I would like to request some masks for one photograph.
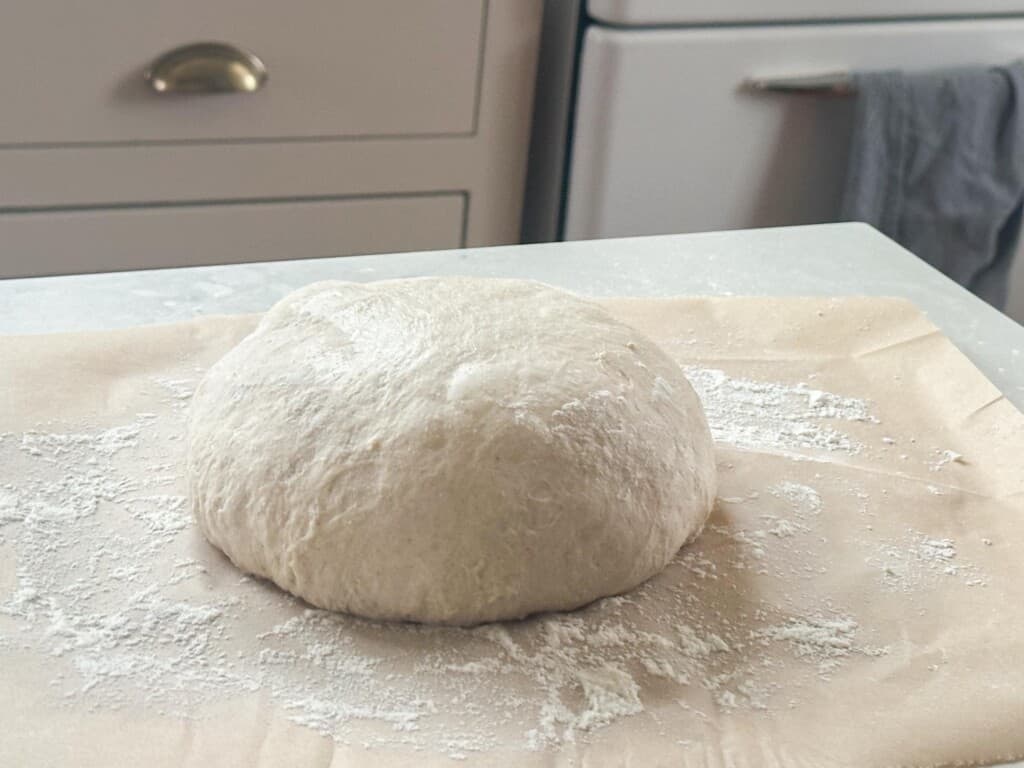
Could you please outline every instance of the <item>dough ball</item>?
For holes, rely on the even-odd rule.
[[[464,624],[522,617],[535,612],[568,609],[629,590],[663,569],[683,543],[700,532],[712,505],[716,484],[712,442],[700,402],[677,365],[656,345],[591,302],[536,282],[498,279],[424,278],[361,284],[327,281],[296,291],[272,307],[252,333],[208,371],[193,398],[189,426],[189,475],[192,510],[204,535],[241,569],[268,579],[316,606],[373,618]]]

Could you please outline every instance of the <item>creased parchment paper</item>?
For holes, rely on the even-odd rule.
[[[660,575],[629,595],[598,602],[578,612],[465,630],[377,624],[313,610],[262,581],[245,578],[202,540],[188,518],[183,471],[184,420],[190,393],[203,371],[251,328],[254,318],[228,317],[126,331],[0,338],[0,766],[155,766],[483,764],[689,766],[919,766],[985,764],[1024,757],[1024,419],[912,305],[894,299],[738,299],[608,300],[609,310],[659,342],[683,366],[705,401],[719,450],[720,498],[707,530]]]

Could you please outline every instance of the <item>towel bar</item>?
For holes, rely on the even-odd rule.
[[[742,88],[746,90],[788,93],[809,93],[842,96],[852,95],[855,91],[855,86],[849,73],[837,72],[803,76],[773,77],[753,77],[745,79],[741,84]]]

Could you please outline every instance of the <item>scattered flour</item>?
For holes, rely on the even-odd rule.
[[[783,499],[788,502],[794,515],[803,518],[809,515],[819,515],[823,505],[819,493],[812,487],[802,484],[788,481],[784,481],[768,489],[770,493],[777,498]]]
[[[858,625],[852,618],[845,616],[830,617],[815,616],[791,620],[782,625],[770,627],[763,631],[760,636],[772,640],[785,641],[793,645],[796,656],[828,659],[847,656],[853,648],[853,638]]]
[[[929,466],[932,471],[940,471],[945,466],[952,463],[967,464],[967,462],[962,454],[948,449],[947,450],[937,451],[938,456]]]
[[[840,661],[854,653],[875,657],[887,655],[890,650],[888,646],[863,646],[856,642],[858,624],[852,617],[843,615],[819,615],[791,619],[780,625],[770,627],[756,634],[762,642],[775,641],[788,643],[796,656],[816,664],[819,675],[826,677],[840,666]]]
[[[809,388],[804,384],[790,385],[730,377],[723,370],[689,367],[684,371],[703,402],[714,440],[740,448],[788,455],[800,449],[812,449],[853,454],[861,451],[862,445],[833,428],[821,425],[820,420],[874,422],[866,402],[859,399],[841,396]]]
[[[154,379],[155,383],[164,389],[169,395],[180,403],[187,403],[191,398],[194,390],[198,383],[198,380],[192,379],[179,379],[163,377],[158,377]]]
[[[933,585],[944,579],[956,578],[969,587],[983,587],[988,585],[990,579],[978,566],[959,556],[955,541],[949,538],[932,538],[917,530],[907,529],[904,535],[895,541],[865,542],[865,546],[872,547],[874,551],[866,558],[866,563],[877,569],[883,586],[893,591],[913,592]]]
[[[93,435],[87,434],[75,434],[45,433],[33,431],[26,432],[22,435],[21,450],[33,456],[43,456],[53,459],[69,454],[77,449],[86,452],[84,459],[88,462],[101,456],[108,457],[122,450],[137,446],[142,426],[141,422],[104,430]]]
[[[614,666],[579,671],[577,678],[582,689],[585,703],[578,714],[571,716],[566,723],[566,734],[570,737],[578,731],[587,731],[607,724],[623,716],[637,714],[644,710],[639,697],[640,689],[633,677],[625,671]],[[542,721],[542,728],[546,728],[548,724]]]

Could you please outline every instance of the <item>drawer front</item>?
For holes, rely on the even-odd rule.
[[[391,252],[458,248],[463,241],[464,194],[452,193],[432,195],[366,199],[263,203],[38,213],[0,214],[0,278],[307,258]]]
[[[980,21],[810,25],[677,30],[587,30],[581,71],[565,234],[570,239],[817,223],[836,219],[851,136],[852,100],[808,95],[753,94],[738,87],[746,77],[822,73],[853,70],[899,68],[909,69],[1010,62],[1024,52],[1024,19]]]
[[[729,21],[752,21],[906,17],[930,17],[952,15],[978,16],[987,14],[1024,12],[1024,0],[901,0],[895,3],[890,0],[777,0],[767,3],[762,0],[720,0],[712,4],[703,0],[587,0],[588,12],[594,18],[605,23],[625,25],[655,25]]]
[[[308,0],[299,4],[261,0],[183,0],[171,3],[107,0],[101,3],[77,3],[66,0],[11,0],[5,4],[0,32],[0,94],[4,110],[0,123],[0,145],[52,145],[411,135],[465,134],[473,132],[486,0]],[[265,63],[269,77],[263,89],[251,94],[155,94],[143,81],[143,71],[152,59],[177,46],[207,40],[224,41],[255,53]]]

